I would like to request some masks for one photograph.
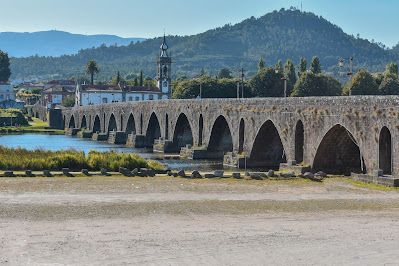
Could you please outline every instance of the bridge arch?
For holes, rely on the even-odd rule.
[[[173,144],[180,150],[181,147],[185,147],[188,144],[193,145],[193,138],[192,129],[189,121],[185,113],[181,113],[178,118],[175,127],[173,137]]]
[[[93,128],[93,132],[95,133],[97,132],[101,132],[101,123],[99,115],[96,115],[94,121]]]
[[[108,129],[107,132],[110,132],[115,130],[116,132],[117,130],[117,124],[116,119],[113,113],[112,113],[109,119],[108,125]]]
[[[239,145],[238,152],[239,154],[243,153],[244,149],[245,133],[245,122],[243,118],[241,118],[239,126]]]
[[[228,123],[226,119],[223,115],[219,115],[213,124],[211,132],[207,150],[214,153],[214,157],[219,158],[223,158],[224,152],[233,152],[233,140],[230,128]]]
[[[198,146],[202,146],[203,142],[203,123],[204,123],[203,119],[203,115],[201,114],[200,113],[198,124],[199,122],[198,131]]]
[[[340,124],[336,124],[328,130],[323,136],[318,148],[312,164],[314,171],[323,171],[330,174],[344,174],[348,175],[352,172],[359,173],[366,172],[366,169],[363,156],[358,142],[350,131],[344,126]]]
[[[152,113],[149,120],[146,132],[146,136],[148,140],[152,143],[153,143],[155,139],[157,139],[161,137],[161,129],[159,121],[157,116],[154,111]]]
[[[74,115],[71,115],[68,126],[68,128],[75,128],[75,120]]]
[[[83,115],[81,122],[80,128],[82,129],[86,129],[87,127],[86,115]]]
[[[383,170],[384,175],[385,174],[392,174],[392,139],[390,131],[386,126],[382,127],[382,128],[380,132],[379,139],[379,169]]]
[[[303,122],[300,120],[298,120],[295,129],[295,159],[298,164],[303,162],[304,154],[304,131]]]
[[[126,135],[127,134],[136,134],[136,126],[134,117],[132,113],[131,112],[128,118],[125,130]]]
[[[278,169],[280,163],[286,162],[286,155],[282,140],[278,131],[275,125],[272,120],[269,119],[265,122],[264,122],[258,131],[254,140],[250,154],[249,165],[256,167],[265,167],[269,168]]]

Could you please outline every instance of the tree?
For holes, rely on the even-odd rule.
[[[386,74],[391,74],[397,77],[398,79],[398,67],[397,63],[392,62],[389,64],[387,64],[386,69]]]
[[[354,75],[353,80],[352,91],[352,95],[377,95],[380,93],[377,85],[372,75],[366,70],[360,70]],[[350,82],[349,80],[347,84],[344,88],[342,94],[344,95],[348,95],[349,93],[349,88]]]
[[[295,67],[292,61],[292,60],[289,59],[285,64],[285,68],[287,77],[287,95],[290,95],[292,91],[297,79],[296,76]]]
[[[281,59],[279,60],[278,61],[275,66],[275,70],[277,70],[279,74],[283,75],[284,71],[283,66]]]
[[[143,73],[141,69],[140,74],[139,86],[143,86]]]
[[[312,59],[310,69],[309,69],[312,73],[317,74],[321,73],[321,65],[319,60],[317,56],[314,56]]]
[[[230,70],[226,68],[223,68],[219,70],[218,74],[218,78],[222,79],[223,78],[228,78],[232,77],[230,75],[231,71]]]
[[[138,86],[138,80],[136,76],[131,83],[132,86]]]
[[[94,74],[96,74],[100,72],[100,69],[95,60],[89,60],[86,65],[85,67],[86,69],[86,74],[90,74],[91,76],[91,83],[93,86],[94,78]]]
[[[259,70],[250,80],[249,83],[253,96],[266,97],[283,97],[284,93],[284,89],[283,82],[281,79],[283,77],[281,73],[276,73],[274,67],[270,67]]]
[[[73,96],[69,96],[65,98],[64,98],[61,104],[61,106],[68,107],[73,107],[75,104],[75,100]]]
[[[341,92],[341,86],[340,82],[329,75],[323,74],[315,74],[311,72],[304,72],[300,77],[294,87],[294,92],[290,95],[293,97],[321,96],[338,96]]]
[[[306,72],[307,70],[307,60],[302,57],[300,58],[299,69],[298,76],[299,78],[301,74]]]
[[[124,78],[121,76],[119,70],[117,73],[117,76],[111,80],[111,85],[119,85],[123,86],[125,83],[126,82]]]
[[[379,87],[379,90],[382,95],[399,95],[399,82],[397,76],[394,74],[386,74],[384,78]]]
[[[11,77],[10,63],[8,55],[8,53],[6,53],[0,50],[0,82],[8,82],[10,75]]]
[[[384,73],[376,73],[374,77],[374,79],[377,85],[380,86],[385,77]]]
[[[132,79],[137,78],[137,74],[132,72],[131,72],[129,73],[125,76],[126,81],[127,80],[134,80]]]
[[[258,63],[258,70],[263,69],[265,67],[265,63],[262,58],[261,56]]]

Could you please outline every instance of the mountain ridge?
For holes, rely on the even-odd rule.
[[[9,56],[14,57],[27,57],[35,55],[57,57],[63,55],[72,55],[78,53],[79,50],[94,47],[98,47],[103,44],[108,45],[114,45],[116,42],[119,46],[126,45],[132,42],[142,41],[146,38],[133,37],[135,38],[125,38],[114,35],[101,34],[91,35],[87,35],[65,32],[66,31],[50,30],[49,31],[27,32],[0,32],[0,49],[8,52]]]
[[[398,54],[385,49],[378,44],[346,34],[342,29],[322,17],[309,12],[304,12],[294,9],[287,10],[282,9],[257,18],[252,17],[234,25],[228,24],[199,34],[188,36],[167,36],[166,40],[173,55],[174,67],[174,78],[182,74],[194,75],[199,73],[202,68],[213,73],[224,66],[234,70],[244,67],[247,71],[247,76],[256,73],[258,60],[261,56],[268,65],[273,65],[280,59],[284,61],[291,58],[297,65],[301,56],[306,58],[309,66],[312,56],[319,56],[323,69],[339,73],[338,62],[340,58],[353,56],[355,60],[355,69],[368,69],[372,71],[382,71],[387,63],[398,60]],[[65,77],[84,74],[84,66],[89,59],[97,60],[101,68],[99,78],[108,78],[114,76],[118,70],[125,74],[142,70],[149,76],[155,76],[157,55],[162,37],[145,40],[141,42],[119,47],[114,46],[82,49],[75,55],[53,58],[32,56],[27,58],[12,58],[11,63],[14,77],[21,73],[25,76],[29,75],[48,74],[52,71]]]

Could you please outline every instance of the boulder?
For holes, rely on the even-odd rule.
[[[101,168],[100,173],[103,175],[107,175],[107,169],[103,168]]]
[[[267,176],[270,177],[275,177],[275,173],[274,170],[269,170]]]
[[[81,171],[84,175],[88,176],[89,174],[88,169],[82,169]]]
[[[176,174],[180,177],[186,177],[185,171],[183,170],[181,170]]]
[[[296,177],[295,173],[293,172],[286,172],[288,173],[283,173],[281,176],[285,178]]]
[[[50,170],[43,170],[43,175],[47,177],[51,177],[52,175],[50,172]]]
[[[214,174],[205,174],[205,176],[204,174],[205,178],[214,178],[215,177]]]
[[[14,175],[13,171],[5,171],[4,173],[4,177],[14,177]]]
[[[310,172],[306,172],[303,176],[306,178],[311,179],[315,178],[314,177],[314,174]]]
[[[264,178],[267,178],[268,177],[267,174],[263,173],[259,173],[260,176]]]
[[[250,176],[251,179],[259,180],[263,180],[263,178],[258,174],[260,173],[251,173]]]
[[[250,176],[249,172],[245,172],[245,176],[250,177]]]
[[[69,170],[69,168],[62,168],[62,171],[63,175],[68,176],[70,175]]]
[[[140,169],[136,168],[131,172],[133,176],[137,176],[139,174],[139,170]]]
[[[155,177],[156,173],[154,170],[151,169],[147,171],[147,175],[151,177]]]
[[[214,174],[215,177],[223,177],[224,171],[215,171]]]
[[[169,176],[173,176],[173,172],[171,171],[167,171],[167,175]]]
[[[314,176],[316,177],[320,177],[324,178],[327,177],[327,174],[321,171],[317,172]]]
[[[140,174],[142,177],[146,177],[148,174],[148,169],[146,168],[140,168]]]
[[[178,177],[178,173],[173,173],[174,178],[175,177]]]
[[[27,177],[32,177],[33,175],[32,176],[32,171],[30,170],[26,170],[25,173]]]
[[[200,175],[199,171],[193,171],[191,175],[191,178],[195,179],[200,178],[202,178],[201,173]]]
[[[232,173],[232,177],[237,179],[241,179],[241,175],[238,171],[237,173]]]

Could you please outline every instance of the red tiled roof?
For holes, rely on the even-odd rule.
[[[52,85],[50,84],[59,85],[76,85],[76,81],[72,80],[53,80],[48,82],[45,84]]]
[[[93,91],[97,90],[106,91],[121,91],[122,89],[120,86],[114,85],[81,85],[82,90],[87,91]],[[141,86],[127,86],[122,88],[124,91],[129,92],[147,92],[145,91],[154,92],[161,92],[159,88],[155,87]]]

